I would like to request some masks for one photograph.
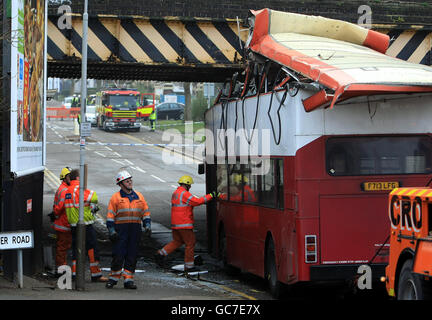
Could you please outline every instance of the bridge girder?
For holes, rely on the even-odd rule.
[[[89,18],[88,47],[88,78],[99,79],[117,79],[140,80],[221,82],[243,68],[243,48],[247,33],[240,32],[240,42],[237,21],[230,19],[213,21],[206,19],[196,19],[182,20],[174,18],[152,19],[146,17],[98,15]],[[80,15],[71,15],[71,25],[67,28],[61,29],[63,24],[59,23],[59,16],[48,16],[48,77],[81,78],[82,19]]]

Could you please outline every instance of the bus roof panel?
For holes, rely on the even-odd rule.
[[[432,92],[432,67],[408,62],[382,54],[387,50],[389,40],[388,36],[347,22],[319,17],[263,9],[259,11],[251,11],[254,20],[252,33],[250,36],[249,49],[293,70],[302,74],[311,80],[335,91],[330,104],[331,108],[337,100],[342,100],[356,96],[375,94],[419,92]],[[328,102],[324,100],[322,104],[308,106],[308,112]]]

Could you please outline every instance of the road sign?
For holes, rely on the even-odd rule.
[[[34,248],[34,243],[33,230],[30,231],[18,231],[6,232],[0,233],[0,250],[10,250],[17,249],[17,265],[18,271],[17,269],[18,286],[23,289],[23,260],[22,249]]]
[[[14,231],[12,232],[8,232],[0,233],[0,250],[7,250],[20,249],[33,248],[34,246],[33,231]]]
[[[81,137],[87,137],[91,136],[91,123],[89,122],[82,122],[81,125]]]

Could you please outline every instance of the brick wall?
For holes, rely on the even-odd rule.
[[[348,21],[356,23],[359,16],[357,10],[360,5],[367,4],[372,8],[372,23],[411,24],[432,25],[432,1],[419,0],[405,1],[398,1],[376,0],[372,1],[344,0],[305,0],[301,1],[281,0],[204,0],[114,0],[90,0],[88,9],[89,15],[102,14],[137,15],[155,17],[173,16],[177,17],[190,18],[196,17],[218,19],[233,18],[237,16],[242,19],[246,17],[249,9],[260,9],[266,7],[278,10],[305,14],[316,15]],[[65,3],[72,3],[72,12],[82,12],[84,0],[63,1]],[[62,0],[50,0],[49,13],[55,15],[58,7]]]

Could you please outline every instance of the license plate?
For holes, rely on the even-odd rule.
[[[388,182],[363,182],[362,185],[362,190],[365,191],[379,191],[392,190],[399,187],[399,182],[395,181],[392,181]]]

